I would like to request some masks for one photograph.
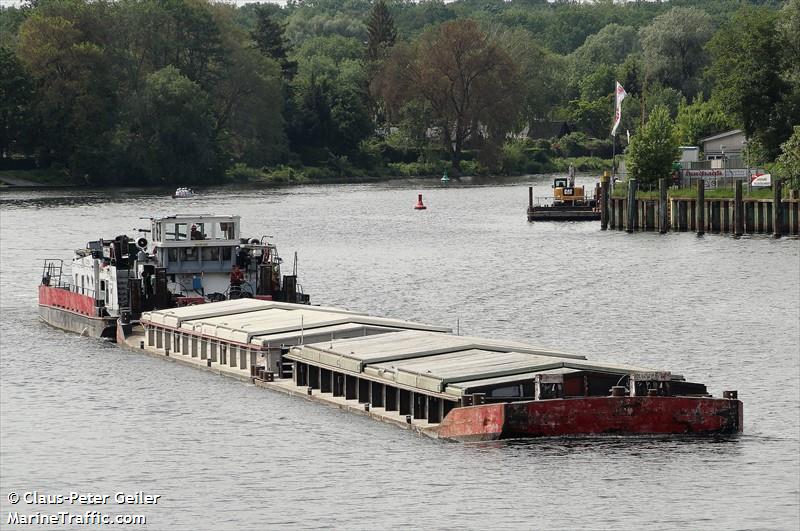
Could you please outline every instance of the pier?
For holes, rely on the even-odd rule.
[[[782,197],[780,181],[776,182],[772,198],[755,198],[743,197],[741,180],[736,182],[733,197],[727,198],[707,197],[702,181],[698,181],[696,197],[667,196],[666,179],[661,179],[658,198],[650,199],[636,198],[636,180],[629,181],[626,197],[611,197],[607,186],[601,186],[601,204],[604,210],[601,220],[601,229],[624,230],[628,232],[647,231],[657,231],[664,233],[669,231],[705,233],[724,233],[739,236],[746,234],[767,234],[777,237],[785,235],[795,236],[800,234],[800,195],[794,189],[789,197]]]

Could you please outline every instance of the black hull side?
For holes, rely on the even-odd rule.
[[[91,337],[100,338],[115,339],[116,335],[116,317],[91,317],[67,310],[44,305],[39,305],[39,309],[40,317],[44,322],[53,327]]]

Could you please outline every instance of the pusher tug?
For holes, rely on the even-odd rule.
[[[137,320],[142,311],[231,299],[253,298],[309,304],[309,297],[301,292],[297,280],[295,258],[293,274],[281,276],[281,259],[274,244],[268,242],[266,238],[240,238],[240,216],[198,215],[176,215],[150,219],[151,228],[138,231],[152,236],[152,249],[146,237],[131,238],[125,235],[88,242],[84,248],[77,249],[69,271],[65,271],[63,260],[46,258],[39,288],[39,310],[41,319],[52,326],[94,337],[115,338],[117,319],[122,318],[128,323]]]

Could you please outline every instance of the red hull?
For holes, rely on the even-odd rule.
[[[95,302],[93,297],[50,286],[39,285],[39,304],[69,311],[92,317],[97,317]]]
[[[695,434],[738,433],[742,431],[743,409],[740,400],[684,397],[591,397],[585,398],[547,400],[482,405],[453,409],[443,421],[438,431],[439,437],[464,441],[509,438],[612,434],[634,435],[651,434]]]

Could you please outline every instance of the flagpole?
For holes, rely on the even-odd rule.
[[[616,168],[615,147],[616,144],[615,139],[615,134],[612,134],[612,183],[616,177]]]

